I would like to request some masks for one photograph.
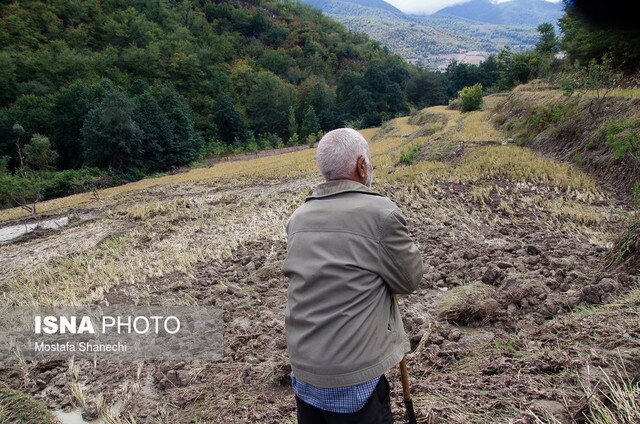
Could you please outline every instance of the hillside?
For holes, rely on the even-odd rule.
[[[616,367],[624,363],[631,379],[640,376],[637,313],[640,301],[636,271],[600,266],[630,211],[630,206],[572,164],[553,160],[509,141],[508,135],[494,128],[490,118],[508,102],[507,97],[487,96],[484,110],[462,114],[439,105],[361,132],[369,140],[376,171],[373,188],[391,197],[407,215],[408,225],[422,252],[426,272],[417,292],[400,301],[405,327],[415,350],[408,357],[414,401],[420,421],[453,423],[522,421],[548,413],[567,423],[566,413],[589,414],[588,404],[599,398],[589,390],[607,385],[607,375],[616,377]],[[14,389],[11,399],[28,397],[14,390],[31,393],[69,421],[83,412],[87,421],[101,415],[108,422],[128,422],[279,423],[295,421],[295,405],[290,390],[283,321],[287,281],[280,271],[286,250],[284,226],[289,216],[320,179],[314,163],[314,148],[274,156],[228,162],[113,188],[44,202],[39,220],[58,220],[58,227],[41,228],[0,245],[0,301],[5,305],[76,303],[105,305],[112,304],[216,305],[224,310],[224,358],[217,362],[182,360],[147,361],[139,364],[81,360],[72,363],[0,361],[0,380]],[[19,208],[0,212],[1,232],[33,222]],[[394,416],[401,423],[403,411],[397,367],[388,372]],[[15,408],[31,408],[30,403],[2,402],[0,386],[0,416],[16,416]]]
[[[378,6],[374,3],[346,0],[303,0],[319,8],[329,16],[343,23],[352,30],[366,33],[370,37],[411,62],[424,64],[431,68],[443,68],[453,59],[470,63],[477,63],[485,58],[491,53],[496,53],[504,46],[510,46],[517,50],[535,44],[538,36],[534,25],[520,25],[510,22],[498,24],[483,22],[473,17],[467,18],[437,13],[429,16],[408,15],[396,10],[391,10],[385,6]]]
[[[502,2],[496,2],[492,0],[473,0],[460,4],[456,4],[439,10],[436,14],[441,15],[447,15],[474,20],[491,24],[501,24],[535,26],[545,22],[556,24],[558,20],[563,14],[563,2],[558,2],[554,3],[543,0],[513,0]]]
[[[341,74],[361,76],[372,63],[386,71],[402,63],[365,35],[355,34],[310,6],[290,1],[265,0],[214,2],[84,2],[78,5],[69,1],[1,2],[0,9],[0,173],[19,170],[22,151],[37,148],[46,152],[38,157],[52,159],[26,165],[46,181],[58,178],[57,187],[45,186],[42,196],[74,192],[70,179],[91,179],[98,170],[109,171],[112,179],[136,180],[149,173],[170,170],[203,156],[308,142],[309,137],[315,139],[318,132],[339,126],[344,120],[379,119],[409,109],[401,99],[394,106],[382,101],[360,114],[340,103],[336,85]],[[0,207],[21,203],[5,196],[0,189]],[[80,176],[71,172],[82,167],[92,167]],[[61,176],[50,174],[55,171],[70,171]],[[14,183],[0,182],[0,188]]]
[[[326,13],[351,14],[355,15],[376,13],[378,11],[400,15],[404,13],[392,5],[383,0],[307,0],[303,2],[308,4],[325,12]]]

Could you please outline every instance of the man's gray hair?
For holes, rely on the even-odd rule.
[[[327,181],[341,179],[345,179],[351,177],[357,165],[357,161],[360,156],[364,156],[370,174],[371,172],[371,161],[369,151],[368,144],[364,137],[356,130],[349,128],[342,128],[328,132],[320,141],[317,148],[316,157],[320,170]]]

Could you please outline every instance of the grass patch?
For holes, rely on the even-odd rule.
[[[488,322],[493,318],[499,306],[496,299],[498,294],[495,288],[486,284],[476,282],[456,287],[445,293],[442,296],[436,303],[435,308],[437,315],[441,318],[453,323],[463,325],[481,322]]]
[[[0,423],[48,424],[58,424],[58,422],[45,404],[41,401],[28,394],[12,389],[0,381]]]
[[[594,388],[589,387],[585,389],[585,394],[590,401],[587,419],[587,424],[598,424],[602,423],[613,424],[628,424],[640,422],[640,383],[632,380],[623,372],[618,371],[618,376],[612,377],[602,370],[605,377],[604,382],[604,389]]]
[[[420,150],[420,144],[414,143],[403,149],[400,153],[399,163],[404,164],[411,164],[415,159],[417,155]]]
[[[618,119],[614,118],[605,124],[603,128],[607,144],[613,151],[616,159],[620,159],[628,153],[631,153],[637,156],[640,155],[640,118],[628,118]]]

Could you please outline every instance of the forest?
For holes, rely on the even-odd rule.
[[[139,0],[131,2],[58,0],[54,1],[2,2],[0,11],[0,207],[23,206],[42,200],[138,179],[190,165],[212,156],[316,142],[324,132],[340,126],[371,127],[415,109],[449,102],[462,88],[480,83],[487,91],[505,90],[531,79],[545,76],[578,61],[578,65],[607,56],[614,67],[632,70],[639,60],[638,48],[618,51],[616,45],[639,46],[628,40],[638,35],[591,30],[569,7],[560,24],[564,36],[561,41],[550,23],[539,26],[540,38],[535,48],[520,53],[506,49],[477,66],[452,62],[443,74],[410,65],[364,35],[350,31],[309,6],[290,0],[212,1]],[[569,55],[564,61],[555,56],[561,48]],[[626,43],[615,43],[615,37],[625,37]]]

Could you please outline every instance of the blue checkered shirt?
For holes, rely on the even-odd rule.
[[[323,410],[336,413],[353,413],[362,409],[372,394],[381,377],[377,377],[369,381],[357,385],[332,388],[323,388],[315,386],[298,379],[292,374],[291,377],[293,390],[296,396],[306,403]]]

